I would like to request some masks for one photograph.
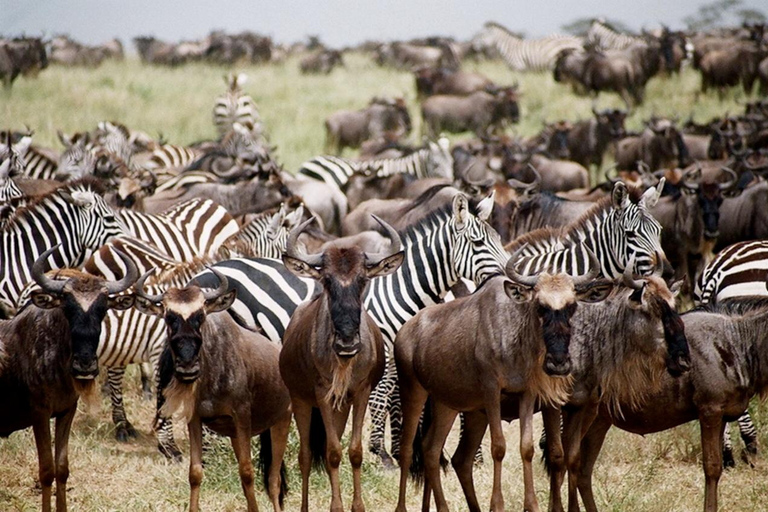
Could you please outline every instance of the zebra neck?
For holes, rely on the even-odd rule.
[[[431,154],[430,150],[425,148],[417,151],[410,155],[399,158],[375,160],[371,163],[371,167],[381,167],[375,174],[380,178],[390,177],[396,174],[409,174],[419,178],[423,178],[427,177]]]

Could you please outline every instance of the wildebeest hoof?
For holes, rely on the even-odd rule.
[[[125,422],[122,424],[117,426],[115,435],[118,442],[128,442],[130,439],[138,437],[138,434],[134,427],[129,422]]]

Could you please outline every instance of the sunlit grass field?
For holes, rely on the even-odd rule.
[[[153,135],[162,134],[169,142],[184,144],[216,136],[212,121],[212,100],[225,89],[223,77],[230,69],[205,65],[191,65],[176,69],[148,67],[130,59],[122,63],[108,63],[95,70],[50,67],[35,80],[18,79],[10,95],[0,91],[0,127],[20,129],[26,124],[35,130],[35,143],[59,148],[55,130],[67,133],[92,129],[100,120],[115,120]],[[154,407],[141,399],[134,372],[127,379],[126,403],[128,414],[141,434],[140,439],[126,444],[115,441],[106,397],[98,413],[77,415],[70,444],[70,509],[76,511],[174,511],[186,509],[188,501],[187,464],[170,464],[157,452],[150,426]],[[348,55],[346,68],[336,70],[329,76],[300,76],[296,58],[277,65],[235,68],[250,75],[245,88],[257,102],[268,135],[286,169],[295,171],[304,160],[321,153],[324,143],[323,118],[337,109],[363,107],[373,95],[403,96],[409,104],[414,123],[413,143],[420,142],[420,118],[411,74],[377,67],[364,55]],[[699,511],[703,501],[703,479],[697,424],[690,424],[668,432],[643,438],[612,430],[595,471],[596,494],[601,511]],[[578,98],[548,75],[515,75],[499,62],[468,63],[465,68],[482,72],[500,84],[521,84],[521,122],[514,128],[522,136],[539,131],[544,120],[576,120],[590,116],[591,98]],[[676,115],[701,121],[723,113],[740,111],[745,98],[740,91],[731,91],[722,102],[715,95],[699,96],[699,75],[688,69],[680,76],[650,80],[644,105],[632,112],[626,127],[636,131],[650,115]],[[37,462],[31,430],[0,440],[0,512],[38,510]],[[230,444],[220,439],[206,458],[202,497],[203,511],[243,510],[245,505]],[[768,500],[768,466],[762,454],[754,470],[743,464],[725,472],[720,484],[721,511],[765,511]],[[364,498],[369,511],[393,510],[397,497],[397,472],[385,471],[368,456],[363,469]],[[504,491],[508,510],[522,509],[522,475],[518,452],[517,422],[507,427],[508,445],[504,477]],[[286,459],[292,491],[286,501],[286,510],[297,510],[301,501],[297,459],[298,443],[293,433]],[[327,510],[331,493],[324,473],[312,475],[311,510]],[[491,466],[487,437],[484,446],[485,464],[475,470],[480,502],[485,506],[490,498]],[[454,511],[466,509],[456,477],[449,469],[443,480]],[[536,485],[541,506],[547,507],[547,483],[542,467],[536,464]],[[351,473],[345,457],[342,466],[343,495],[348,508],[351,501]],[[753,404],[757,426],[768,423],[768,410],[762,404]],[[616,95],[606,95],[598,100],[598,107],[623,106]],[[414,511],[420,508],[420,492],[411,488],[409,504]],[[186,433],[177,425],[177,437],[186,453]],[[264,492],[257,493],[261,509],[270,509]],[[761,428],[760,447],[768,446],[766,431]],[[450,451],[457,441],[455,433],[449,440]]]

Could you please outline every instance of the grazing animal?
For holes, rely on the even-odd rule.
[[[337,50],[323,49],[303,58],[300,63],[300,70],[302,74],[330,74],[333,69],[338,66],[343,68],[344,64],[342,53]]]
[[[48,61],[44,43],[38,38],[27,38],[22,37],[8,40],[0,39],[0,77],[6,90],[10,90],[14,81],[19,75],[35,77],[42,70],[48,66]]]
[[[438,512],[448,510],[440,482],[439,463],[443,445],[458,412],[485,409],[491,431],[491,452],[495,464],[490,510],[504,511],[504,502],[501,490],[501,466],[506,449],[500,414],[501,395],[505,393],[521,393],[519,413],[525,496],[524,509],[530,511],[538,510],[533,484],[532,460],[533,454],[532,419],[536,401],[558,405],[567,399],[569,379],[561,377],[569,374],[571,366],[568,350],[571,334],[571,318],[577,308],[577,301],[589,296],[599,270],[596,263],[586,274],[576,279],[564,274],[523,276],[514,270],[515,254],[507,265],[507,277],[493,277],[472,295],[426,309],[418,313],[399,330],[395,344],[395,355],[403,405],[404,422],[401,441],[401,459],[400,495],[396,511],[404,512],[408,472],[412,462],[413,444],[421,413],[427,398],[431,398],[434,421],[424,443],[424,464],[429,487],[434,494]],[[426,499],[422,509],[427,510],[429,505]]]
[[[449,95],[466,96],[478,91],[487,91],[495,87],[492,81],[481,74],[462,71],[456,71],[445,68],[422,68],[414,71],[416,83],[417,94],[421,99],[433,95]]]
[[[131,308],[134,300],[132,295],[117,295],[130,287],[139,275],[129,259],[124,260],[128,270],[123,280],[111,282],[72,270],[63,270],[53,279],[43,274],[49,257],[56,253],[57,246],[44,252],[35,260],[31,270],[32,278],[42,288],[32,295],[31,302],[11,320],[0,322],[0,345],[4,351],[0,376],[0,437],[6,437],[16,431],[33,427],[37,449],[43,512],[51,512],[52,483],[56,481],[56,512],[67,512],[66,490],[69,473],[68,454],[69,436],[79,397],[95,393],[95,379],[98,373],[97,347],[103,319],[108,310]],[[51,453],[50,421],[54,417],[56,422],[55,455]]]
[[[258,434],[261,438],[261,463],[266,487],[275,512],[281,511],[284,493],[286,489],[283,456],[286,447],[291,418],[290,396],[279,374],[279,348],[261,335],[238,326],[225,311],[232,303],[236,292],[228,290],[227,278],[217,273],[220,283],[216,290],[205,292],[195,285],[182,288],[171,287],[163,295],[149,295],[144,290],[145,274],[136,285],[136,306],[144,313],[164,318],[168,337],[163,366],[169,383],[165,391],[165,411],[168,416],[180,410],[187,421],[190,443],[190,512],[199,511],[200,486],[203,478],[202,457],[202,425],[220,434],[230,437],[238,465],[241,482],[250,512],[258,511],[253,485],[254,476],[249,439]]]
[[[606,50],[613,49],[618,50],[622,50],[634,44],[644,42],[644,38],[628,34],[618,32],[611,27],[605,20],[595,18],[592,22],[585,36],[585,44],[593,47],[597,47]]]
[[[330,115],[325,121],[326,138],[325,149],[328,153],[339,155],[344,148],[357,148],[366,140],[376,139],[391,133],[397,137],[407,136],[411,130],[411,119],[404,100],[400,98],[395,99],[383,98],[374,98],[366,108],[354,111],[348,110],[337,111]]]
[[[248,78],[245,74],[231,74],[226,77],[228,88],[225,94],[216,98],[213,112],[214,122],[220,137],[224,137],[233,127],[236,122],[251,129],[258,126],[259,118],[258,110],[254,101],[251,96],[243,92],[242,87]]]
[[[506,28],[494,22],[487,22],[479,39],[495,47],[507,65],[515,71],[530,71],[534,72],[551,71],[559,53],[567,49],[582,49],[582,43],[580,38],[562,35],[554,35],[539,39],[523,39],[513,34]]]
[[[370,394],[383,375],[385,366],[384,342],[380,329],[362,305],[367,282],[378,276],[391,275],[405,259],[399,236],[390,226],[391,245],[385,253],[367,253],[355,247],[328,247],[320,254],[310,254],[297,250],[296,244],[300,233],[313,218],[291,231],[283,258],[287,268],[299,277],[311,278],[321,283],[323,291],[314,298],[296,309],[283,337],[283,348],[280,354],[280,373],[289,391],[300,439],[299,463],[302,476],[302,512],[308,512],[308,492],[311,458],[325,462],[332,488],[331,511],[343,511],[338,470],[342,454],[340,442],[351,407],[353,413],[349,455],[353,471],[354,494],[352,511],[361,512],[365,509],[361,496],[362,428]],[[311,444],[312,433],[325,439],[323,443]]]
[[[677,167],[684,168],[690,164],[686,145],[680,132],[676,127],[674,120],[659,118],[652,118],[646,125],[646,129],[638,136],[632,136],[624,138],[617,143],[616,154],[616,161],[618,168],[626,170],[639,170],[638,162],[644,163],[652,171]]]
[[[607,109],[600,111],[592,108],[593,118],[574,123],[567,136],[567,143],[570,159],[588,168],[592,164],[601,167],[604,155],[611,143],[620,139],[625,136],[624,122],[627,115],[627,111],[615,109]]]
[[[466,97],[442,95],[431,96],[422,103],[421,109],[425,132],[429,138],[434,138],[444,131],[455,133],[466,131],[472,131],[479,137],[487,136],[507,123],[516,123],[519,119],[519,107],[517,101],[518,95],[515,86],[490,93],[483,91],[478,91]]]

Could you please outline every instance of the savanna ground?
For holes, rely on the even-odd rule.
[[[122,63],[108,63],[96,70],[49,68],[35,80],[18,79],[11,94],[0,92],[0,127],[20,129],[26,124],[35,130],[35,143],[59,148],[55,130],[67,133],[94,128],[99,120],[115,120],[153,135],[163,134],[169,142],[183,144],[215,137],[211,116],[213,98],[224,90],[223,76],[229,69],[205,65],[191,65],[177,69],[148,67],[130,59]],[[126,396],[127,411],[141,435],[138,440],[128,443],[115,442],[107,398],[102,399],[100,411],[77,414],[70,443],[69,509],[92,511],[173,511],[185,509],[188,503],[187,458],[183,464],[170,464],[157,452],[150,426],[153,415],[152,403],[142,400],[135,372],[128,372]],[[245,88],[255,99],[279,160],[292,171],[308,158],[322,153],[324,141],[323,119],[330,113],[341,108],[361,108],[374,95],[404,96],[414,118],[413,142],[419,141],[420,125],[412,74],[375,67],[366,56],[346,56],[347,66],[327,76],[301,76],[296,58],[277,65],[237,68],[250,76]],[[595,472],[596,497],[601,511],[699,511],[703,500],[703,480],[698,425],[694,423],[645,438],[611,430]],[[524,136],[539,131],[543,120],[576,120],[590,116],[591,99],[578,98],[548,75],[515,75],[499,62],[469,63],[464,67],[482,72],[502,85],[519,81],[521,89],[521,122],[514,129]],[[653,79],[648,85],[645,105],[634,110],[627,122],[628,130],[640,130],[643,120],[654,114],[689,116],[700,122],[724,113],[741,111],[742,92],[730,91],[722,102],[714,95],[698,95],[699,75],[688,69],[679,77]],[[0,511],[38,511],[40,495],[37,479],[37,460],[31,429],[0,440]],[[241,510],[245,505],[230,444],[218,439],[206,457],[201,505],[205,511]],[[762,453],[754,469],[742,463],[724,473],[720,486],[721,510],[764,510],[768,501],[768,465]],[[397,498],[398,472],[383,470],[370,456],[363,464],[364,498],[369,511],[392,510]],[[518,452],[517,422],[507,427],[508,449],[505,460],[504,493],[509,511],[522,508],[522,478]],[[286,459],[291,487],[285,510],[297,510],[300,503],[300,481],[297,462],[298,440],[293,431]],[[310,492],[311,510],[327,510],[331,492],[325,474],[313,473]],[[485,464],[475,470],[478,491],[482,504],[488,504],[492,477],[487,435],[484,446]],[[443,480],[454,511],[466,508],[456,477],[448,470]],[[543,469],[536,463],[536,485],[540,504],[547,506],[547,484]],[[343,496],[348,507],[351,501],[351,473],[346,457],[342,465]],[[764,427],[768,421],[768,408],[755,402],[752,408],[756,424]],[[607,95],[599,100],[598,107],[623,106],[617,96]],[[177,425],[176,432],[183,451],[187,452],[186,431]],[[411,488],[409,506],[419,509],[420,492]],[[759,440],[762,451],[768,444],[768,430],[762,428]],[[256,493],[262,509],[269,509],[265,493]],[[454,432],[447,447],[452,450],[457,440]]]

